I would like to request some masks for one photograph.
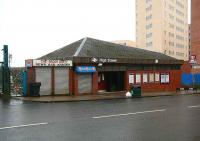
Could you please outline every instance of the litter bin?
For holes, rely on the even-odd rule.
[[[36,82],[34,83],[30,83],[30,96],[40,96],[39,91],[40,93],[40,89],[41,83],[40,82]]]
[[[130,92],[133,98],[134,97],[141,97],[141,86],[139,85],[135,85],[131,86]]]

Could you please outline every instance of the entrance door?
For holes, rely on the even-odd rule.
[[[107,90],[105,91],[110,92],[123,91],[124,89],[124,72],[117,72],[107,71],[109,72],[105,72],[99,73],[99,75],[100,76],[99,79],[99,81],[98,86],[99,90]],[[102,75],[103,73],[103,78],[102,80]]]
[[[105,74],[103,73],[99,73],[98,76],[98,90],[104,92],[102,91],[106,91],[107,86],[105,78]]]
[[[36,68],[36,73],[35,71],[36,77],[36,82],[41,82],[40,93],[40,95],[51,95],[51,68],[45,67],[41,67],[43,68]]]
[[[69,69],[67,68],[56,67],[55,70],[55,94],[69,94]]]
[[[78,93],[81,94],[88,93],[92,93],[92,74],[78,74]]]

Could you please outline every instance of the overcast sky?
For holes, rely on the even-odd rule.
[[[34,59],[80,39],[86,37],[90,37],[109,41],[116,40],[135,40],[135,0],[0,0],[0,43],[1,49],[5,43],[9,46],[9,50],[13,57],[11,66],[24,66],[25,59]],[[2,53],[0,53],[1,59],[2,57]]]

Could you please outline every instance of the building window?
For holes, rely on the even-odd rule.
[[[183,41],[184,39],[185,38],[179,35],[176,35],[176,39],[181,40]]]
[[[147,22],[148,20],[152,19],[152,14],[147,16],[146,17]]]
[[[174,7],[173,6],[169,4],[169,9],[172,11],[174,11]]]
[[[169,22],[169,27],[173,29],[174,29],[174,25],[170,23]]]
[[[142,83],[141,82],[141,74],[137,73],[136,76],[136,84]]]
[[[174,16],[171,14],[169,14],[169,18],[172,20],[174,20]]]
[[[174,42],[169,42],[169,46],[174,46]]]
[[[151,5],[146,8],[146,12],[153,10],[152,9],[152,5]]]
[[[129,74],[129,84],[134,84],[135,80],[134,78],[134,74]]]
[[[161,74],[161,81],[160,79],[161,83],[166,84],[164,83],[169,83],[170,82],[169,75],[170,74]]]
[[[153,0],[146,0],[146,3],[148,3],[152,1]]]
[[[181,28],[176,26],[176,31],[183,33],[184,33],[184,29]]]
[[[152,37],[152,33],[148,33],[147,35],[146,33],[146,38],[151,38]]]
[[[184,23],[184,21],[177,18],[176,17],[176,22],[177,22],[183,25]]]
[[[184,56],[184,53],[176,52],[176,55],[182,57]]]
[[[160,74],[159,73],[155,73],[155,82],[160,82]]]
[[[174,51],[169,51],[169,55],[174,55]]]
[[[176,5],[180,7],[180,8],[184,8],[184,5],[180,2],[177,0],[176,1]]]
[[[143,83],[148,83],[148,74],[147,73],[143,73]]]
[[[146,47],[152,47],[153,43],[151,42],[147,42],[146,45]]]
[[[185,45],[181,44],[176,43],[176,47],[179,48],[184,48],[184,46]]]
[[[174,37],[174,33],[169,32],[169,37]]]
[[[184,13],[180,11],[177,9],[176,10],[176,14],[180,15],[180,16],[184,17]]]
[[[154,83],[154,73],[150,73],[149,76],[149,81],[150,83]]]
[[[147,25],[146,24],[146,28],[147,30],[152,28],[152,23]]]

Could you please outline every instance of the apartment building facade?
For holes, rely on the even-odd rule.
[[[126,46],[132,47],[136,47],[136,42],[131,40],[118,40],[114,41],[111,41],[114,43]]]
[[[136,47],[152,51],[160,52],[172,57],[183,60],[188,60],[189,56],[189,48],[188,43],[189,45],[188,32],[188,0],[136,0]]]

